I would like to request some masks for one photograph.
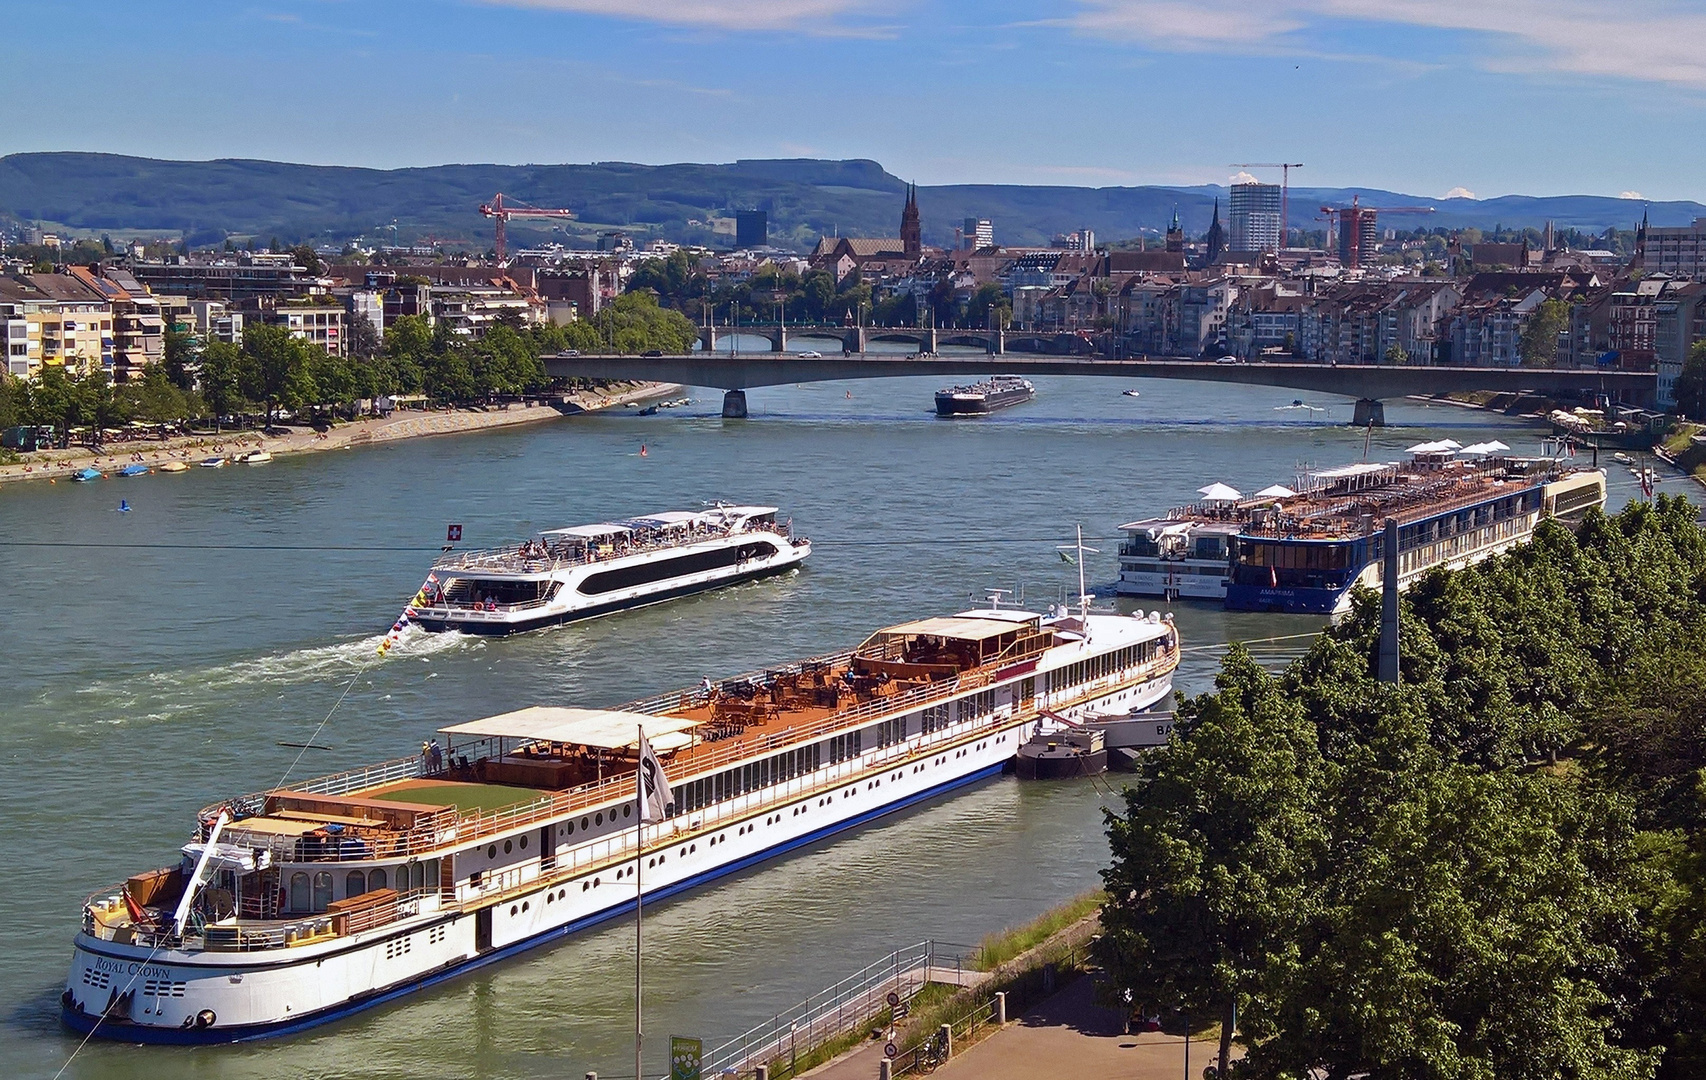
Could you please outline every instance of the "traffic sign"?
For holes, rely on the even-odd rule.
[[[892,1059],[897,1057],[899,1053],[899,1048],[893,1041],[886,1043],[884,1050],[885,1057]]]

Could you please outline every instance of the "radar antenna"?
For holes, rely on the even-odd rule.
[[[1083,556],[1088,553],[1099,553],[1098,549],[1084,547],[1082,533],[1082,525],[1077,525],[1076,530],[1076,542],[1071,545],[1057,545],[1057,550],[1070,560],[1077,563],[1079,582],[1079,597],[1080,615],[1083,622],[1086,640],[1088,639],[1089,627],[1087,616],[1092,598],[1087,590]],[[1074,561],[1067,552],[1077,552]]]

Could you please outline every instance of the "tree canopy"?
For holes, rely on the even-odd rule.
[[[1544,521],[1531,544],[1463,570],[1430,572],[1402,598],[1402,680],[1396,687],[1375,681],[1379,598],[1361,591],[1350,614],[1283,671],[1269,675],[1239,648],[1228,653],[1214,691],[1180,703],[1176,739],[1147,759],[1107,828],[1112,852],[1101,950],[1111,978],[1147,1005],[1221,1020],[1229,1043],[1234,1008],[1246,1056],[1232,1071],[1246,1077],[1600,1078],[1693,1077],[1706,1065],[1706,751],[1706,542],[1685,500],[1664,498],[1609,517],[1594,511],[1577,531]]]

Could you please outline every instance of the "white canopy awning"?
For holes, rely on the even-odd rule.
[[[1217,482],[1198,489],[1198,494],[1203,496],[1205,500],[1218,502],[1227,501],[1236,501],[1242,497],[1241,493],[1236,489],[1224,483]]]
[[[1407,448],[1406,452],[1414,454],[1452,454],[1463,448],[1456,441],[1447,439],[1431,442],[1420,443]]]
[[[1497,440],[1492,440],[1487,442],[1474,444],[1461,448],[1460,453],[1467,455],[1488,455],[1501,452],[1509,451],[1511,447]]]
[[[244,873],[267,868],[272,865],[272,851],[266,848],[256,849],[231,844],[215,843],[208,861],[209,870],[227,870]],[[184,845],[181,850],[184,855],[198,862],[207,848],[206,844],[197,842]]]
[[[1291,489],[1281,484],[1275,484],[1256,492],[1256,498],[1285,498],[1294,497],[1297,493]]]
[[[666,715],[660,716],[614,710],[535,706],[504,714],[441,728],[440,732],[449,736],[508,738],[556,742],[593,748],[614,750],[632,747],[637,743],[639,730],[643,728],[649,741],[659,750],[676,749],[692,744],[692,737],[687,732],[699,725],[699,721]]]
[[[625,525],[614,523],[596,524],[567,527],[543,531],[541,535],[586,538],[593,538],[630,533],[632,529]]]

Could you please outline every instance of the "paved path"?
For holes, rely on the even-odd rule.
[[[1057,1077],[1075,1080],[1178,1080],[1199,1077],[1215,1051],[1214,1045],[1194,1039],[1190,1048],[1190,1078],[1184,1073],[1184,1039],[1155,1032],[1123,1036],[1118,1012],[1098,1007],[1093,1000],[1094,978],[1084,976],[1004,1030],[969,1048],[931,1075],[942,1080],[1050,1080]]]

